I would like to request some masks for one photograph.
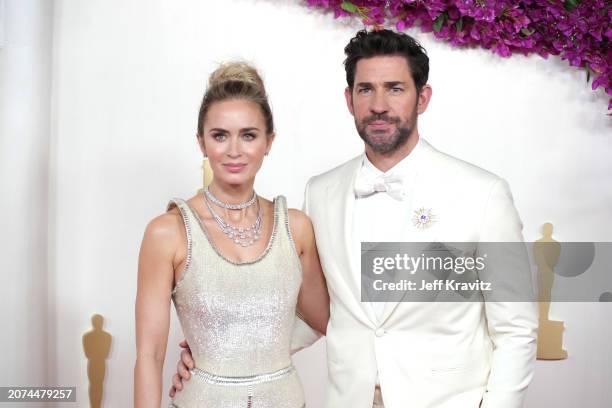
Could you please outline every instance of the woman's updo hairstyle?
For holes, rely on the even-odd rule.
[[[205,117],[212,104],[216,102],[234,99],[242,99],[249,100],[256,103],[260,108],[263,114],[265,121],[267,134],[271,134],[274,130],[272,114],[263,82],[257,70],[252,66],[244,62],[229,62],[220,65],[209,77],[207,89],[204,95],[200,109],[198,119],[198,136],[202,138]]]

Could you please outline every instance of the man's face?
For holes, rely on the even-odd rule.
[[[417,115],[425,110],[429,98],[418,95],[407,61],[403,56],[378,56],[359,60],[356,66],[354,85],[352,91],[347,87],[345,94],[349,110],[354,117],[358,132],[363,140],[374,152],[382,154],[392,153],[405,144],[409,137],[416,129]],[[427,85],[426,93],[431,92]]]

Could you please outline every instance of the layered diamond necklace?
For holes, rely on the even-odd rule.
[[[235,244],[242,247],[250,246],[260,239],[261,235],[262,221],[262,211],[255,191],[252,197],[244,203],[234,204],[226,203],[217,198],[206,186],[203,191],[205,204],[206,204],[213,218],[222,232]],[[258,209],[256,218],[254,223],[246,228],[232,225],[218,214],[212,208],[211,202],[223,208],[231,210],[239,210],[247,208],[257,203]]]

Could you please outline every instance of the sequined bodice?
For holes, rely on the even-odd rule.
[[[274,225],[272,235],[264,252],[254,261],[243,263],[234,263],[224,257],[209,238],[207,231],[195,212],[182,200],[172,200],[181,211],[188,235],[188,252],[186,266],[173,292],[173,299],[185,337],[190,346],[197,367],[208,372],[225,376],[245,376],[273,372],[290,365],[290,343],[298,294],[302,279],[300,263],[289,231],[287,209],[284,197],[280,196],[274,200]]]

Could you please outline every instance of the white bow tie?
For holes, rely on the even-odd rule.
[[[403,177],[393,174],[374,176],[367,174],[363,174],[366,172],[360,171],[356,178],[354,186],[355,195],[358,197],[364,197],[369,196],[378,192],[385,192],[394,199],[401,201],[404,199],[404,194]]]

